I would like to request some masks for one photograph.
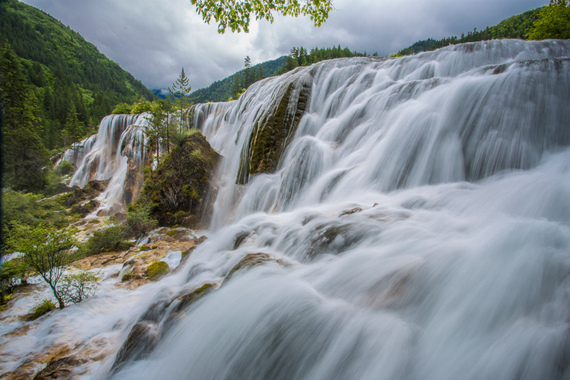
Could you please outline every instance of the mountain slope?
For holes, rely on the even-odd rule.
[[[533,24],[542,8],[538,8],[524,12],[521,14],[512,16],[503,20],[496,25],[492,26],[480,31],[474,29],[473,32],[468,32],[467,35],[463,34],[459,37],[456,36],[444,38],[440,40],[431,39],[423,40],[417,42],[404,49],[400,50],[396,55],[408,55],[415,54],[420,52],[434,50],[452,44],[471,42],[494,39],[503,39],[507,38],[516,39],[525,39],[526,34]]]
[[[120,102],[133,102],[141,96],[151,100],[153,95],[143,84],[98,51],[94,45],[84,40],[82,36],[46,13],[16,0],[0,0],[0,42],[8,43],[17,54],[24,73],[38,98],[44,130],[43,141],[50,150],[70,141],[65,141],[62,131],[71,111],[75,111],[79,122],[85,127],[95,127],[103,117],[111,112],[113,106]]]
[[[193,97],[195,102],[200,103],[226,101],[231,97],[235,95],[234,89],[236,80],[246,73],[244,69],[229,76],[219,81],[214,82],[208,87],[193,92],[191,96]],[[283,56],[274,60],[267,61],[250,67],[253,72],[257,72],[261,69],[265,78],[266,77],[277,75],[279,71],[285,64],[286,56]]]

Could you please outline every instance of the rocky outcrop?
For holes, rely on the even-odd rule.
[[[160,226],[169,226],[178,225],[193,228],[198,228],[208,223],[216,192],[213,182],[216,166],[220,157],[201,134],[198,132],[193,134],[171,152],[145,183],[139,199],[137,205],[150,205],[152,218],[157,220]]]
[[[292,76],[277,89],[276,95],[268,106],[267,111],[257,119],[248,144],[244,148],[241,154],[240,166],[237,180],[238,184],[248,184],[249,176],[261,173],[270,173],[276,170],[281,156],[294,136],[302,116],[308,107],[312,88],[312,77],[308,74],[300,76]]]

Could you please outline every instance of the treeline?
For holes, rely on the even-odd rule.
[[[318,47],[311,49],[309,53],[304,47],[293,47],[289,55],[287,56],[285,64],[278,73],[281,74],[290,71],[299,66],[307,66],[325,60],[338,58],[362,56],[369,56],[366,52],[362,53],[353,51],[346,47],[342,49],[340,45],[328,48],[318,48]],[[373,56],[377,56],[376,52]]]
[[[247,88],[251,83],[264,78],[273,76],[278,74],[279,70],[284,66],[286,57],[284,56],[273,60],[268,61],[255,65],[251,65],[247,66],[247,56],[243,69],[219,81],[213,82],[209,87],[197,90],[191,95],[195,102],[200,103],[226,101],[230,98],[235,98],[241,92],[243,88]]]
[[[0,40],[3,44],[3,50],[9,49],[13,50],[19,69],[35,99],[37,110],[37,133],[47,150],[61,149],[82,138],[95,132],[100,120],[112,111],[113,106],[122,101],[132,102],[142,96],[148,99],[153,99],[154,95],[141,83],[99,52],[95,46],[87,42],[77,33],[44,12],[16,0],[1,0],[0,5]],[[71,134],[65,125],[70,123],[76,123]],[[13,55],[4,55],[5,59],[13,59]]]
[[[401,56],[415,54],[424,51],[429,51],[450,45],[471,42],[495,39],[503,39],[507,38],[518,39],[525,39],[528,32],[538,18],[542,8],[537,8],[505,19],[495,26],[487,27],[483,30],[478,30],[475,28],[472,32],[468,32],[467,35],[463,34],[459,37],[456,36],[448,37],[438,40],[430,39],[419,41],[391,56]]]

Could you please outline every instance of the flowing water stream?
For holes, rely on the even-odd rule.
[[[177,273],[132,292],[107,290],[46,320],[28,340],[72,336],[81,342],[107,338],[111,354],[90,368],[89,377],[123,379],[569,379],[570,354],[570,41],[529,42],[505,40],[459,45],[400,59],[353,58],[327,61],[254,84],[238,101],[199,106],[195,121],[214,148],[225,157],[218,170],[219,191],[208,240],[196,249]],[[268,104],[279,104],[278,94],[285,85],[290,99],[301,99],[308,83],[310,91],[301,119],[281,145],[282,153],[273,174],[244,173],[255,136],[255,125],[275,111]],[[138,354],[117,355],[135,324],[144,323],[152,333]],[[182,308],[178,295],[208,283],[216,290]],[[264,264],[233,273],[232,269],[248,255],[263,259]],[[294,115],[295,107],[287,107],[286,115]]]

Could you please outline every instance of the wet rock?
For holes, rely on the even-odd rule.
[[[160,340],[160,336],[157,325],[154,323],[146,321],[142,321],[136,323],[131,330],[128,337],[118,352],[112,368],[112,373],[117,371],[127,362],[145,359],[151,351],[157,346]]]
[[[236,237],[234,243],[233,250],[234,250],[240,247],[245,241],[248,238],[252,235],[252,232],[250,231],[244,231],[246,232],[239,233]]]
[[[231,279],[232,276],[237,272],[241,270],[248,269],[264,264],[268,262],[273,261],[278,263],[284,266],[283,260],[276,260],[272,258],[269,254],[265,253],[251,253],[246,255],[233,267],[225,278],[224,283]]]
[[[109,180],[100,181],[96,180],[91,180],[82,188],[75,187],[72,193],[66,196],[64,204],[69,207],[75,205],[83,204],[88,202],[92,200],[98,196],[105,190],[109,182]]]
[[[250,175],[265,173],[271,173],[276,170],[282,154],[286,149],[295,133],[302,117],[308,107],[312,88],[312,77],[308,74],[299,77],[292,77],[286,81],[277,89],[276,96],[272,99],[267,112],[263,114],[257,119],[248,143],[242,151],[239,172],[235,183],[247,185]]]
[[[349,210],[345,210],[340,213],[339,216],[340,217],[353,214],[362,211],[362,208],[358,207],[356,207]]]
[[[77,359],[73,357],[65,357],[60,359],[52,361],[42,370],[35,375],[34,380],[40,380],[63,379],[71,379],[74,368],[85,363],[87,361]]]

